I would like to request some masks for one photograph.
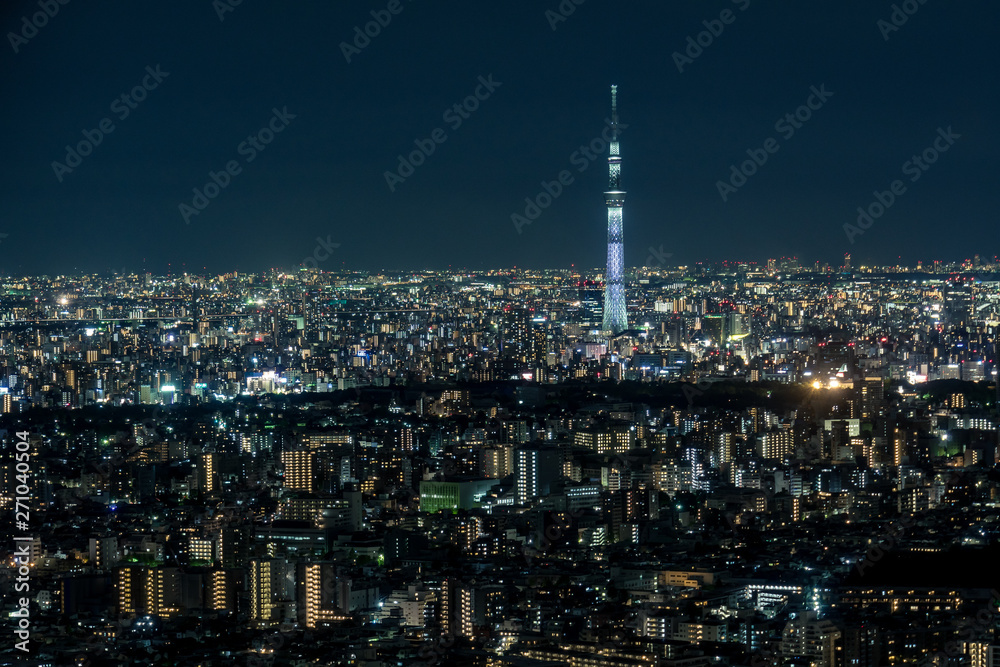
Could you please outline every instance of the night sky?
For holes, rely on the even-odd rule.
[[[855,261],[908,262],[998,255],[998,55],[1000,7],[996,2],[909,1],[906,23],[890,32],[891,1],[585,0],[563,21],[554,22],[560,0],[483,2],[399,0],[401,11],[348,63],[341,46],[390,2],[331,1],[181,0],[155,2],[70,0],[40,28],[24,28],[23,17],[40,12],[38,1],[7,0],[0,11],[1,128],[0,272],[9,275],[147,270],[156,273],[293,268],[313,256],[322,269],[533,268],[599,267],[606,261],[606,152],[591,163],[574,151],[600,137],[610,106],[610,84],[619,85],[622,139],[626,266],[645,264],[652,248],[670,255],[667,264],[790,256],[839,264],[847,251]],[[897,179],[905,183],[905,193],[852,244],[843,228]],[[779,149],[725,202],[716,184],[772,137]],[[446,139],[392,192],[384,174],[440,127]],[[511,219],[566,169],[574,181],[520,234]],[[238,173],[187,223],[179,208],[232,160]],[[903,165],[950,127],[958,137],[914,183]],[[812,86],[834,93],[790,137],[775,122],[807,102]],[[54,166],[105,119],[115,127],[71,172]],[[444,114],[491,77],[498,84],[467,118]],[[707,26],[723,31],[679,72],[676,58]],[[291,114],[261,152],[243,142],[273,121],[274,109]],[[150,88],[132,109],[119,99],[144,81]]]

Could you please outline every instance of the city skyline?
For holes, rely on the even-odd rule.
[[[300,664],[382,667],[387,663],[473,667],[574,666],[751,667],[933,664],[931,659],[973,653],[967,667],[997,667],[1000,649],[995,623],[1000,591],[994,564],[1000,543],[1000,392],[996,338],[1000,327],[1000,264],[938,265],[932,271],[809,273],[777,258],[764,268],[646,272],[626,292],[631,328],[614,337],[603,331],[603,286],[566,272],[365,274],[311,270],[290,273],[9,279],[0,280],[0,499],[13,540],[0,550],[0,579],[19,588],[5,622],[14,639],[2,650],[29,665],[227,664],[280,667]]]
[[[272,667],[1000,667],[1000,245],[996,234],[1000,4],[925,0],[821,0],[797,4],[750,0],[510,0],[501,4],[388,0],[325,2],[8,0],[0,9],[0,153],[0,478],[1,665]]]
[[[817,273],[830,275],[868,273],[913,273],[930,275],[950,273],[993,273],[1000,269],[1000,255],[987,256],[975,253],[962,258],[919,260],[909,263],[871,264],[852,259],[850,267],[846,264],[847,256],[835,263],[796,257],[770,257],[753,260],[743,259],[726,259],[711,261],[676,262],[673,254],[665,252],[663,248],[648,248],[647,264],[632,266],[627,265],[623,268],[625,277],[633,281],[643,277],[693,271],[703,271],[708,274],[774,272],[791,274],[802,273]],[[402,275],[427,273],[485,275],[511,273],[548,273],[574,275],[582,277],[602,277],[606,272],[606,264],[587,267],[571,265],[567,267],[538,267],[499,266],[476,268],[465,266],[402,268],[383,267],[370,269],[339,267],[317,271],[322,274],[373,274]],[[161,277],[245,275],[294,274],[308,270],[301,266],[287,267],[273,267],[256,271],[224,270],[212,271],[182,264],[179,268],[168,264],[169,271],[159,272],[124,266],[91,273],[80,271],[68,271],[38,274],[0,273],[0,278],[13,279],[52,276],[80,277],[98,275],[147,275]]]

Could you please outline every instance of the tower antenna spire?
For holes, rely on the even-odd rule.
[[[612,118],[613,138],[617,141],[619,128],[619,122],[617,106],[617,85],[611,85],[612,97]]]

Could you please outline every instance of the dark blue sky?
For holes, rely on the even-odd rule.
[[[998,253],[998,32],[1000,9],[996,2],[928,0],[886,42],[876,22],[893,14],[892,2],[865,0],[800,2],[635,0],[631,2],[587,0],[553,31],[545,14],[558,0],[483,2],[401,0],[402,11],[348,65],[340,47],[387,2],[272,2],[245,0],[221,20],[211,0],[69,2],[14,53],[9,33],[22,31],[22,18],[40,11],[37,2],[4,2],[0,54],[2,161],[0,272],[10,273],[133,270],[245,271],[297,266],[318,248],[317,237],[337,244],[321,268],[382,269],[600,266],[605,261],[605,155],[581,174],[570,155],[600,134],[609,111],[609,84],[619,84],[624,164],[626,264],[643,264],[651,247],[673,254],[670,263],[790,255],[839,263],[845,251],[860,261],[955,259]],[[842,227],[897,178],[906,181],[906,193],[852,245]],[[724,203],[716,183],[772,136],[781,148]],[[564,169],[575,179],[542,215],[518,234],[510,218]],[[448,138],[392,193],[383,174],[439,127]],[[178,208],[232,159],[242,171],[187,225]],[[60,183],[52,165],[106,117],[116,128]],[[727,8],[735,20],[681,74],[672,56]],[[909,157],[933,145],[939,126],[962,135],[916,183],[901,171]],[[810,87],[824,85],[834,95],[786,141],[774,123],[807,101]],[[442,114],[490,75],[502,84],[454,131]],[[284,107],[295,117],[251,163],[238,147]],[[156,65],[169,74],[121,121],[110,103],[138,85]]]

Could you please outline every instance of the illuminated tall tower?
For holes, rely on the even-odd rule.
[[[623,270],[623,209],[626,193],[620,189],[621,161],[618,138],[619,132],[619,125],[617,109],[617,86],[612,86],[612,127],[613,135],[610,143],[609,168],[610,179],[609,190],[605,193],[608,210],[608,246],[605,295],[603,315],[603,330],[616,335],[627,329],[627,317]]]

